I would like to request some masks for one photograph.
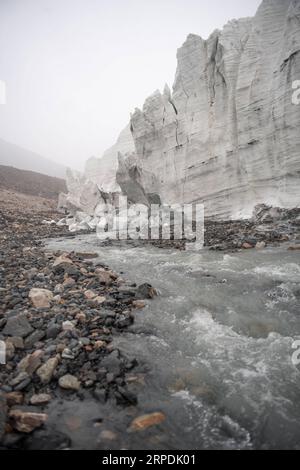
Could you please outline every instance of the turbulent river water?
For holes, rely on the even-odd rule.
[[[138,388],[138,406],[140,414],[161,410],[166,416],[165,422],[144,433],[127,433],[131,410],[114,410],[110,404],[100,405],[92,401],[57,403],[52,411],[52,425],[68,432],[67,420],[75,415],[80,423],[72,435],[74,445],[81,448],[166,449],[241,449],[300,448],[300,367],[292,363],[293,343],[300,339],[300,253],[287,251],[287,247],[270,248],[260,251],[252,250],[235,253],[224,253],[208,251],[186,252],[159,249],[154,247],[112,246],[101,247],[95,235],[84,235],[69,239],[50,240],[47,249],[73,250],[99,253],[99,259],[129,280],[138,284],[148,282],[158,289],[160,295],[147,303],[146,309],[136,311],[135,323],[128,332],[114,339],[116,346],[130,356],[136,357],[147,369],[145,385]],[[107,429],[114,432],[117,437],[106,444],[99,437],[99,430],[90,424],[99,413]]]

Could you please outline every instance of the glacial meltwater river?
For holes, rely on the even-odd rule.
[[[290,448],[300,449],[300,367],[292,364],[293,342],[300,339],[300,252],[288,251],[286,246],[259,251],[253,250],[227,254],[205,250],[197,253],[126,245],[101,247],[95,235],[79,235],[72,239],[51,240],[47,244],[48,249],[99,253],[99,260],[123,275],[125,279],[140,284],[149,281],[159,292],[160,296],[148,302],[145,310],[136,310],[134,326],[114,340],[117,347],[130,357],[136,357],[147,369],[145,384],[138,388],[138,414],[160,411],[166,415],[166,420],[158,426],[141,433],[126,432],[133,412],[129,409],[114,410],[109,403],[104,405],[91,401],[59,403],[52,410],[52,425],[68,433],[68,417],[77,416],[80,424],[72,433],[73,446],[78,448],[99,449],[252,449]],[[102,429],[113,431],[115,437],[107,440],[98,437]],[[90,423],[101,414],[102,427],[97,428]]]

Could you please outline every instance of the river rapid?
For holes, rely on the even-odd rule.
[[[102,405],[95,401],[61,402],[52,404],[50,411],[50,426],[70,434],[69,420],[76,415],[79,425],[73,426],[72,441],[75,448],[101,449],[247,449],[300,448],[300,368],[292,363],[293,343],[300,339],[300,253],[288,251],[286,246],[230,253],[207,251],[189,252],[145,246],[137,247],[125,244],[102,247],[95,235],[78,235],[73,238],[51,240],[47,242],[46,249],[99,253],[99,260],[123,275],[124,279],[139,284],[148,282],[159,291],[159,296],[148,301],[145,309],[136,311],[134,324],[127,332],[115,337],[114,344],[128,356],[137,358],[140,364],[137,374],[141,383],[135,385],[138,395],[138,406],[140,414],[161,410],[167,418],[162,424],[141,433],[127,432],[132,413],[129,409],[118,409],[109,403]],[[101,426],[94,426],[98,415]]]

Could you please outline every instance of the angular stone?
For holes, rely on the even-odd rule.
[[[45,337],[45,332],[41,330],[35,330],[33,333],[28,336],[25,340],[25,346],[26,348],[30,348],[40,341]]]
[[[63,331],[67,331],[74,330],[75,328],[75,324],[71,321],[66,321],[62,323],[62,327]]]
[[[43,350],[38,350],[33,353],[28,355],[20,361],[20,362],[17,367],[18,371],[22,372],[26,372],[28,375],[32,375],[40,366],[41,364],[41,360],[44,354]]]
[[[36,429],[42,426],[48,419],[48,415],[43,413],[36,413],[28,412],[18,409],[14,409],[9,412],[9,416],[13,423],[13,426],[17,431],[25,433],[30,433]]]
[[[146,308],[145,307],[146,305],[144,301],[140,300],[136,300],[132,302],[132,304],[133,308],[140,309]]]
[[[51,395],[47,394],[34,394],[30,399],[30,404],[36,406],[41,406],[46,404],[50,402],[51,400]]]
[[[151,298],[151,299],[157,296],[157,292],[155,288],[154,288],[149,284],[146,283],[141,285],[136,289],[136,298],[140,300]]]
[[[17,336],[23,338],[29,335],[33,330],[33,329],[27,319],[26,315],[24,314],[20,314],[9,318],[8,319],[4,328],[3,333],[4,335],[11,336]]]
[[[76,377],[69,374],[67,374],[59,378],[59,386],[64,389],[66,390],[70,390],[77,391],[80,389],[80,383],[78,379]]]
[[[154,413],[148,414],[140,416],[134,419],[130,426],[129,431],[142,431],[148,428],[159,424],[163,422],[166,418],[164,414],[160,412],[156,412]]]
[[[15,349],[20,349],[20,350],[24,349],[24,342],[23,338],[15,336],[14,337],[10,337],[7,341],[12,343],[14,345]]]
[[[32,288],[29,293],[29,297],[34,307],[39,308],[48,308],[50,307],[50,303],[53,299],[53,293],[50,291],[46,289]]]
[[[56,357],[48,359],[48,361],[37,370],[37,374],[43,384],[48,384],[51,380],[54,372],[59,362],[59,359],[56,355]]]
[[[24,397],[22,393],[17,391],[13,391],[15,392],[10,392],[6,394],[6,398],[8,407],[10,407],[18,405],[22,405],[24,400]]]

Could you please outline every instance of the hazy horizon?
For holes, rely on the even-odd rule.
[[[106,2],[99,0],[0,0],[0,79],[6,82],[6,105],[0,105],[0,138],[39,154],[63,165],[81,169],[88,158],[92,156],[100,157],[107,148],[113,145],[119,134],[129,121],[130,112],[136,107],[142,107],[144,100],[157,89],[163,89],[165,82],[172,86],[176,68],[176,51],[182,44],[190,32],[206,38],[217,28],[221,28],[231,19],[254,15],[261,0],[211,0],[208,5],[205,0],[172,0],[144,2],[136,0],[113,0]]]

